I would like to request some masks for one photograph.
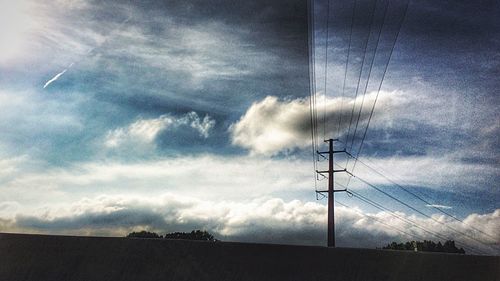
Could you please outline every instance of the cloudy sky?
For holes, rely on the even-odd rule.
[[[120,236],[142,228],[162,233],[205,228],[221,240],[324,245],[326,240],[326,200],[316,200],[311,145],[308,28],[307,3],[303,0],[234,2],[227,0],[154,1],[30,0],[0,1],[0,231],[11,232]],[[377,90],[403,15],[405,1],[364,0],[354,1],[330,0],[330,13],[327,1],[315,1],[315,64],[319,138],[339,137],[343,142],[336,145],[357,154],[374,100],[378,100],[353,174],[432,217],[428,218],[374,190],[359,179],[338,175],[336,182],[391,209],[401,217],[423,225],[433,231],[490,254],[500,254],[499,162],[500,158],[499,77],[500,61],[500,5],[492,1],[410,1],[379,95]],[[439,238],[343,193],[336,196],[337,241],[339,246],[375,248],[393,241]],[[424,197],[430,204],[420,202],[400,189],[395,182]],[[339,154],[337,165],[353,170],[353,162]],[[439,212],[436,207],[458,217],[464,224]],[[316,188],[325,189],[326,180],[319,180]]]

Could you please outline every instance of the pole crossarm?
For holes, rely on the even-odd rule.
[[[339,169],[337,170],[332,170],[334,171],[326,170],[316,170],[316,173],[321,174],[329,173],[331,172],[335,173],[344,172],[354,177],[356,177],[353,174],[346,169]]]
[[[346,189],[342,189],[340,190],[333,190],[333,192],[350,192]],[[327,190],[319,190],[315,192],[319,193],[326,193],[329,191]]]
[[[343,150],[333,151],[333,154],[340,153],[346,153],[350,155],[349,151],[348,153],[345,149]],[[327,151],[316,151],[316,153],[322,156],[324,155],[322,154],[328,154],[331,152]]]
[[[349,152],[345,149],[341,150],[333,151],[332,154],[343,153],[344,153],[350,157],[354,159],[356,159],[356,157],[354,156]],[[316,151],[317,154],[325,159],[328,159],[322,154],[330,154],[330,152],[328,151]]]

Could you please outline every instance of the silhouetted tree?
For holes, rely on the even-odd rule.
[[[464,254],[465,252],[463,248],[458,249],[455,245],[455,242],[453,240],[449,240],[444,243],[443,248],[445,252],[457,253],[461,253]]]
[[[381,249],[404,250],[414,250],[416,244],[417,251],[434,252],[439,252],[454,253],[465,254],[464,248],[456,248],[454,240],[449,240],[442,244],[440,242],[436,243],[432,241],[423,240],[425,241],[414,241],[403,243],[392,242]]]
[[[137,232],[133,232],[129,233],[126,237],[133,238],[161,238],[163,237],[154,232],[150,232],[146,231],[142,230],[144,231]]]
[[[126,237],[135,238],[156,238],[179,239],[189,240],[212,241],[217,241],[212,234],[206,231],[196,230],[189,232],[179,232],[167,233],[164,237],[154,232],[143,231],[137,232],[133,232],[129,233]]]
[[[166,233],[164,237],[168,239],[180,239],[191,240],[212,241],[216,241],[216,240],[213,235],[206,231],[196,230],[194,230],[189,233],[184,232],[180,232]]]
[[[444,252],[444,250],[443,246],[440,241],[439,241],[437,245],[436,246],[436,251],[439,252]]]

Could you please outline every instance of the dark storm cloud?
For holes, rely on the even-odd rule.
[[[264,0],[250,1],[215,0],[205,1],[201,0],[187,1],[171,0],[169,1],[153,1],[129,2],[133,5],[146,12],[157,11],[161,13],[177,19],[179,23],[195,25],[200,24],[204,24],[215,21],[220,21],[236,29],[241,28],[245,29],[249,28],[255,30],[254,38],[258,38],[261,36],[274,38],[263,38],[263,40],[273,40],[275,44],[289,45],[285,42],[273,35],[288,33],[287,38],[282,38],[286,41],[293,40],[304,43],[304,39],[296,36],[307,31],[307,25],[304,25],[308,18],[307,9],[307,1],[300,0],[286,1],[268,1]],[[300,44],[296,44],[299,51],[301,49]]]
[[[495,1],[411,1],[381,90],[398,89],[419,97],[421,104],[416,103],[407,108],[407,112],[413,112],[415,116],[429,116],[424,124],[414,118],[401,120],[393,126],[376,132],[368,131],[373,146],[367,147],[367,153],[377,153],[384,150],[384,135],[393,137],[389,155],[397,151],[404,154],[426,153],[430,151],[444,153],[472,146],[481,148],[475,155],[481,154],[482,161],[491,161],[491,157],[498,159],[499,148],[490,146],[495,140],[486,131],[500,121],[495,113],[500,101],[497,91],[500,86],[498,77],[500,40],[500,5]],[[380,11],[387,1],[357,1],[353,26],[353,38],[347,75],[346,96],[355,96],[356,83],[362,63],[364,41],[369,38],[365,64],[361,74],[361,90],[365,84],[368,74],[368,68],[374,52],[377,31],[382,18]],[[330,61],[328,85],[330,96],[340,96],[348,47],[350,22],[354,4],[349,1],[331,1],[329,33]],[[401,6],[406,1],[390,1],[389,7],[368,88],[368,92],[376,91],[391,42],[385,37],[398,31],[388,24],[403,13]],[[323,92],[323,65],[325,58],[324,51],[326,32],[326,1],[317,1],[317,59],[317,85]],[[371,10],[375,6],[375,20],[369,37],[370,24]],[[375,114],[383,114],[377,106]],[[441,124],[436,124],[436,120],[442,120]]]
[[[106,91],[97,97],[108,98],[120,93],[122,101],[130,100],[132,104],[152,103],[156,100],[171,105],[164,109],[171,110],[177,107],[190,106],[192,110],[213,110],[221,111],[233,108],[239,110],[249,104],[248,100],[278,91],[286,95],[303,96],[307,94],[308,80],[307,1],[266,1],[236,2],[219,0],[217,1],[168,1],[122,2],[108,3],[98,6],[99,10],[117,5],[125,6],[124,11],[132,10],[134,14],[123,28],[138,27],[145,42],[138,42],[131,38],[117,36],[109,39],[105,47],[101,48],[102,57],[97,63],[103,65],[105,72],[96,74],[94,68],[88,77],[91,82],[87,87],[84,82],[76,84],[98,92]],[[179,66],[178,63],[191,64],[193,59],[195,64],[208,67],[211,75],[206,79],[200,77],[207,68],[196,69],[197,65]],[[116,52],[115,44],[130,43],[132,52]],[[109,68],[109,59],[119,63],[118,69]],[[138,83],[127,83],[126,77],[136,77]],[[145,58],[156,56],[156,63],[151,65]],[[194,31],[193,37],[185,39],[190,31]],[[207,39],[212,41],[209,46],[203,45]],[[192,81],[193,75],[198,78],[204,81]],[[154,71],[162,75],[150,75],[149,71]],[[125,11],[123,15],[114,18],[123,18],[127,16]],[[102,22],[106,22],[105,18],[98,18]],[[235,73],[226,75],[228,70]],[[171,58],[176,56],[177,62]]]
[[[498,55],[498,48],[500,44],[500,20],[497,15],[500,11],[498,3],[491,1],[420,1],[411,5],[405,25],[402,40],[406,58],[410,55],[424,59],[421,64],[428,76],[439,73],[442,78],[446,78],[457,83],[450,83],[446,86],[457,87],[464,87],[468,90],[479,89],[478,94],[482,96],[490,96],[482,91],[491,92],[493,86],[498,86],[498,79],[492,79],[497,73],[500,63]]]
[[[408,27],[406,32],[412,32],[415,34],[431,36],[438,40],[450,38],[466,38],[464,37],[483,39],[485,35],[490,36],[497,34],[500,21],[496,15],[499,10],[498,3],[492,0],[476,1],[466,1],[462,0],[456,1],[424,1],[411,1],[411,8],[408,14]],[[471,45],[475,42],[469,42]]]
[[[500,42],[500,20],[498,16],[500,9],[497,1],[410,1],[408,11],[403,25],[393,61],[393,65],[418,74],[431,81],[439,79],[450,87],[465,87],[470,90],[475,89],[491,92],[493,85],[498,85],[498,79],[492,79],[498,72],[500,60],[498,53]],[[345,59],[348,38],[353,5],[346,1],[332,1],[331,7],[330,34],[331,41],[340,43],[332,45],[336,48],[340,48],[341,52],[333,51],[332,57]],[[354,29],[352,46],[356,56],[356,49],[362,50],[367,35],[370,28],[370,12],[375,2],[377,6],[372,33],[375,33],[382,18],[380,11],[386,1],[371,1],[358,1],[353,24]],[[321,45],[320,50],[324,45],[325,31],[326,1],[320,1],[322,5],[317,20],[317,43]],[[382,36],[387,32],[391,21],[402,15],[403,9],[397,7],[406,1],[391,1],[389,7]],[[386,43],[382,37],[380,51],[383,50]],[[403,74],[399,74],[398,79],[404,79]],[[323,52],[317,51],[318,56],[323,56]],[[485,95],[491,97],[491,93]],[[320,62],[325,58],[321,57]]]

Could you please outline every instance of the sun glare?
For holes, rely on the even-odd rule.
[[[30,19],[27,12],[27,4],[25,1],[17,0],[0,0],[0,62],[5,62],[11,59],[18,57],[22,52],[26,42],[26,35],[30,26]]]

